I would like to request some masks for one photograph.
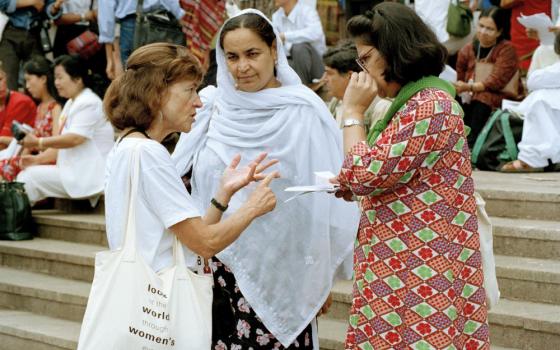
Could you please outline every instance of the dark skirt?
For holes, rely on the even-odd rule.
[[[227,266],[214,257],[211,262],[214,280],[213,325],[213,340],[212,349],[216,350],[283,349],[300,349],[309,350],[313,349],[311,324],[307,326],[304,330],[288,348],[283,347],[280,343],[268,330],[245,299],[238,286],[234,276]]]

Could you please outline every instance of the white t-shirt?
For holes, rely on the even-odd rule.
[[[83,143],[74,147],[58,150],[57,165],[60,170],[63,187],[72,198],[84,198],[103,193],[103,179],[100,175],[104,171],[106,158],[114,143],[114,132],[112,127],[103,112],[101,99],[89,88],[85,88],[78,96],[67,101],[61,113],[61,119],[65,121],[61,134],[77,134],[87,139]]]
[[[131,164],[133,152],[137,145],[140,149],[140,173],[136,206],[136,234],[137,248],[147,263],[156,271],[171,265],[173,248],[173,233],[167,230],[171,226],[186,219],[201,216],[193,200],[186,190],[167,150],[158,142],[141,138],[126,137],[119,144],[115,144],[107,159],[105,194],[106,227],[109,246],[112,250],[122,247],[126,223],[129,201],[129,195],[128,191],[132,169]]]

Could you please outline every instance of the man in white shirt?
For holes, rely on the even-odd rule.
[[[326,46],[325,37],[319,16],[316,10],[297,0],[275,0],[276,5],[280,7],[272,16],[272,21],[275,29],[279,31],[282,40],[287,54],[290,66],[294,69],[301,79],[303,83],[308,85],[312,83],[314,79],[320,79],[324,72],[324,68],[321,57],[326,52]]]

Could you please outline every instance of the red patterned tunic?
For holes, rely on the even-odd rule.
[[[354,265],[355,277],[350,322],[346,342],[346,349],[413,349],[422,350],[435,349],[488,350],[490,346],[486,303],[480,252],[470,154],[464,133],[461,108],[451,96],[439,89],[429,88],[417,93],[400,109],[372,148],[364,142],[356,144],[347,155],[339,179],[342,186],[362,197],[362,215],[354,252]]]

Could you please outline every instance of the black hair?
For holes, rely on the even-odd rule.
[[[438,40],[435,34],[420,18],[415,12],[401,3],[385,2],[377,5],[371,10],[362,15],[351,18],[347,26],[348,31],[352,37],[366,45],[370,45],[376,48],[387,64],[384,74],[384,79],[389,82],[395,82],[402,85],[418,80],[423,77],[433,75],[438,76],[443,70],[447,56],[447,50]]]
[[[93,73],[84,60],[77,55],[61,55],[54,60],[54,66],[62,66],[66,72],[71,78],[76,79],[81,78],[85,88],[89,88],[99,96],[103,98],[106,88],[106,87],[101,76]]]
[[[506,40],[510,38],[510,19],[506,10],[496,6],[490,6],[482,11],[479,18],[488,17],[492,18],[496,26],[497,30],[502,32],[498,38],[497,37],[497,42],[506,39]]]
[[[42,56],[37,55],[32,57],[31,59],[24,64],[23,69],[26,74],[38,76],[39,77],[46,76],[47,80],[46,85],[49,93],[56,101],[60,103],[64,103],[65,99],[59,96],[58,92],[54,84],[54,80],[53,65],[51,61]]]
[[[337,46],[328,49],[327,51],[323,56],[323,61],[324,65],[337,70],[339,73],[343,74],[349,72],[358,72],[362,70],[356,61],[357,56],[357,52],[355,44],[350,40],[340,42]]]
[[[268,47],[272,47],[273,43],[276,38],[272,25],[264,18],[254,13],[249,13],[237,16],[230,19],[225,23],[221,31],[219,39],[219,44],[222,50],[224,50],[223,42],[227,33],[236,29],[243,28],[250,29],[262,39],[266,43]]]

